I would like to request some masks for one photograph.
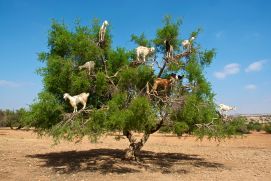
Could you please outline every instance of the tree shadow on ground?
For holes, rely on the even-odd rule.
[[[92,149],[94,150],[82,151],[75,151],[57,152],[42,154],[28,155],[25,157],[35,158],[39,159],[44,160],[44,164],[40,165],[43,167],[47,167],[52,168],[52,170],[58,173],[62,173],[67,174],[85,171],[90,172],[98,172],[103,174],[112,173],[120,174],[129,173],[134,173],[143,171],[160,172],[165,174],[176,173],[180,174],[184,174],[188,173],[191,169],[200,167],[204,167],[209,169],[216,168],[224,169],[224,165],[220,163],[213,162],[209,162],[202,158],[197,155],[190,154],[174,153],[157,153],[149,151],[142,151],[140,157],[140,162],[125,160],[124,157],[125,153],[124,150],[114,149]]]

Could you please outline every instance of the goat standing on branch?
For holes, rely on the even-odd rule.
[[[105,42],[104,41],[106,31],[106,27],[110,24],[105,20],[102,25],[99,32],[99,43]]]
[[[136,48],[137,61],[140,62],[139,57],[142,56],[143,58],[143,62],[147,61],[146,60],[146,56],[147,56],[154,52],[155,50],[155,48],[153,47],[150,48],[142,46],[140,46]]]
[[[65,100],[68,99],[69,99],[71,105],[74,109],[73,113],[77,112],[77,104],[81,103],[83,106],[84,107],[81,109],[85,109],[87,102],[89,94],[90,93],[82,93],[78,95],[72,96],[71,96],[67,93],[65,93],[63,97]]]
[[[160,85],[161,88],[162,86],[166,94],[168,91],[168,89],[175,81],[183,78],[183,76],[178,75],[178,76],[175,74],[170,74],[172,75],[168,78],[170,79],[158,78],[155,80],[154,81],[153,91],[155,95],[158,95],[157,90],[157,89]]]
[[[236,110],[236,108],[234,105],[233,107],[225,105],[226,104],[219,104],[218,106],[221,113],[223,116],[223,114],[226,115],[227,118],[226,112],[227,114],[227,112],[232,110]]]
[[[82,68],[87,69],[89,76],[93,70],[94,72],[95,62],[93,61],[89,61],[84,64],[85,65],[79,66],[79,70],[80,70],[84,69]]]
[[[164,42],[166,47],[166,58],[169,58],[173,57],[173,51],[174,51],[173,47],[170,43],[169,40],[165,40]]]
[[[190,39],[191,40],[183,40],[182,42],[182,46],[186,49],[191,50],[192,46],[191,48],[192,44],[192,41],[196,38],[192,36]]]

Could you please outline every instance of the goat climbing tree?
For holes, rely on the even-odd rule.
[[[210,65],[215,55],[214,50],[204,50],[198,43],[199,29],[186,36],[180,35],[181,20],[174,20],[168,16],[163,19],[162,27],[157,29],[155,38],[151,40],[147,39],[143,32],[140,36],[132,34],[131,39],[136,46],[155,47],[155,52],[147,58],[146,62],[137,61],[135,50],[128,50],[124,48],[111,48],[112,41],[109,25],[102,46],[98,43],[100,23],[96,18],[90,27],[80,25],[80,22],[76,22],[72,32],[65,24],[53,21],[48,39],[48,52],[39,53],[39,60],[45,65],[37,71],[43,78],[44,89],[38,96],[37,100],[31,105],[25,117],[25,124],[36,128],[40,134],[47,134],[53,136],[55,140],[66,139],[71,140],[80,139],[87,135],[91,141],[95,141],[101,136],[109,132],[116,132],[117,137],[124,136],[131,142],[126,153],[126,158],[138,158],[140,151],[148,139],[150,135],[162,129],[174,133],[180,136],[184,133],[195,134],[201,137],[205,135],[218,138],[235,133],[218,116],[213,99],[214,95],[210,84],[203,75],[204,68]],[[76,113],[71,113],[73,109],[63,98],[63,94],[77,95],[83,92],[89,93],[87,108]],[[183,76],[183,78],[170,82],[167,90],[160,86],[156,95],[153,90],[155,80],[167,80],[172,73]],[[81,70],[77,67],[88,61],[95,61],[95,67],[93,72],[90,76],[87,71]],[[181,45],[181,37],[186,39],[195,38],[190,47],[185,49]],[[171,57],[166,56],[165,39],[169,42],[174,51]],[[135,137],[134,133],[143,133],[141,138]]]

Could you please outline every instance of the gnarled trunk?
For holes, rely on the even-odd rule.
[[[139,154],[142,148],[148,139],[150,135],[151,134],[146,133],[145,132],[143,136],[138,143],[134,135],[129,131],[124,131],[124,134],[128,139],[130,143],[129,147],[126,151],[125,156],[125,158],[131,160],[136,160],[137,162],[139,155]]]
[[[164,118],[167,116],[165,115],[166,116],[162,119],[160,121],[157,125],[147,132],[147,130],[144,134],[142,138],[138,141],[137,140],[134,135],[133,135],[131,131],[124,130],[123,133],[128,139],[130,143],[129,147],[126,151],[125,158],[128,159],[137,161],[139,157],[140,152],[142,148],[147,141],[150,135],[154,133],[160,129],[163,124],[164,120]]]

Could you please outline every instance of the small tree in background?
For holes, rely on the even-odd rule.
[[[17,110],[16,111],[7,109],[8,110],[1,110],[0,108],[0,127],[11,127],[9,128],[13,129],[13,127],[18,127],[15,129],[20,129],[22,126],[24,115],[26,112],[27,111],[23,108],[21,108]]]
[[[154,56],[149,56],[147,62],[136,62],[135,51],[119,47],[114,50],[111,46],[110,26],[106,33],[103,47],[97,46],[100,24],[98,20],[94,20],[91,27],[83,26],[76,22],[74,31],[70,31],[66,25],[53,21],[48,40],[49,51],[39,53],[39,59],[45,66],[37,71],[43,78],[44,89],[39,95],[37,100],[33,103],[25,117],[25,124],[35,127],[40,134],[47,134],[52,136],[57,140],[62,138],[70,140],[81,138],[86,135],[94,142],[101,136],[109,132],[116,132],[128,138],[130,144],[125,156],[129,158],[137,158],[142,148],[150,136],[164,126],[179,136],[184,132],[201,136],[207,135],[211,137],[220,138],[235,132],[230,127],[224,124],[216,112],[213,93],[210,84],[206,79],[203,73],[204,68],[210,65],[215,55],[214,50],[205,50],[195,41],[190,49],[183,49],[181,45],[180,32],[181,20],[173,21],[170,16],[163,19],[163,26],[157,30],[155,39],[149,40],[143,33],[139,36],[133,34],[130,39],[138,45],[154,46],[156,50]],[[63,98],[63,94],[67,92],[74,96],[86,91],[90,93],[87,109],[72,114],[72,108]],[[160,89],[156,95],[151,89],[156,78],[168,78],[172,72],[184,76],[184,80],[180,80],[172,84],[168,95]],[[88,61],[95,61],[95,73],[89,76],[86,71],[79,71],[78,66]],[[165,40],[169,40],[174,49],[174,57],[165,57]],[[133,134],[137,132],[143,133],[143,137],[137,139]],[[190,37],[195,37],[199,36],[199,30],[191,33]]]

